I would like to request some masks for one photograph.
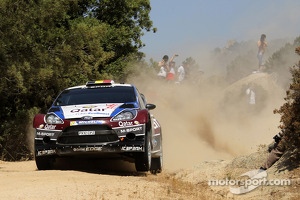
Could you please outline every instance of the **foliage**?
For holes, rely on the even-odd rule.
[[[294,52],[295,48],[300,45],[300,37],[299,37],[295,39],[293,44],[289,44],[289,43],[286,44],[281,48],[270,56],[266,64],[267,71],[271,72],[275,72],[280,75],[278,80],[279,84],[283,86],[284,88],[288,88],[288,86],[290,83],[290,75],[289,67],[295,64],[296,59],[297,61],[297,56]]]
[[[233,41],[229,41],[225,48],[216,48],[212,53],[212,61],[214,66],[218,66],[218,69],[226,69],[226,80],[230,83],[234,82],[248,75],[254,71],[258,70],[257,51],[256,41],[239,42]],[[280,75],[278,82],[283,86],[286,86],[290,77],[288,67],[294,64],[294,61],[297,60],[296,56],[294,53],[294,48],[299,45],[300,40],[298,37],[293,44],[286,43],[286,40],[281,39],[273,40],[268,42],[269,46],[268,46],[264,56],[265,64],[265,72],[270,73],[274,72]]]
[[[156,32],[156,28],[152,28],[152,21],[150,20],[149,13],[151,9],[149,0],[101,0],[99,2],[94,10],[95,16],[99,21],[103,23],[108,24],[108,33],[101,44],[104,50],[109,52],[112,51],[116,54],[110,59],[110,64],[105,66],[101,64],[99,70],[101,72],[105,71],[105,72],[109,71],[108,74],[113,73],[123,73],[122,69],[123,69],[122,65],[125,63],[130,62],[128,58],[132,56],[140,59],[143,57],[143,54],[135,56],[130,54],[138,52],[136,51],[145,45],[143,43],[140,38],[144,35],[143,30]]]
[[[299,60],[299,64],[294,66],[290,69],[290,71],[292,75],[292,80],[288,91],[285,100],[286,102],[280,107],[281,108],[276,110],[273,112],[281,114],[281,121],[282,123],[280,127],[283,131],[288,140],[288,145],[289,143],[290,147],[296,147],[294,146],[300,147],[300,114],[299,116],[300,110],[300,62]]]
[[[253,59],[251,57],[243,55],[238,55],[227,67],[227,81],[230,83],[238,80],[250,74],[251,74],[254,69],[253,68],[245,67],[251,65],[250,63],[254,62],[253,61]],[[253,64],[252,65],[253,67]]]
[[[143,34],[143,30],[150,31],[153,25],[148,15],[151,9],[149,1],[136,1],[132,0],[120,1],[75,0],[62,1],[40,0],[12,1],[4,0],[0,2],[0,71],[1,75],[0,82],[0,93],[1,97],[0,114],[1,119],[0,132],[0,154],[3,159],[16,160],[28,154],[29,150],[28,145],[24,142],[28,131],[27,125],[32,121],[33,113],[45,112],[57,94],[64,88],[84,83],[89,80],[108,78],[126,78],[131,71],[128,63],[140,60],[145,55],[137,50],[143,45],[140,39]],[[122,7],[118,7],[120,3]]]
[[[222,71],[226,71],[226,78],[229,83],[236,81],[246,76],[258,67],[256,67],[257,60],[256,57],[256,43],[253,41],[242,42],[238,42],[231,39],[224,48],[215,48],[211,55],[211,59],[214,66],[218,66],[218,69],[221,69]]]

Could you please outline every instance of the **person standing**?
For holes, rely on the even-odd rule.
[[[260,40],[257,42],[258,50],[257,56],[259,64],[259,71],[263,65],[263,58],[265,51],[267,47],[266,36],[265,34],[262,34]]]
[[[182,81],[183,81],[185,77],[185,72],[186,74],[185,69],[185,64],[184,63],[178,68],[177,73],[177,82],[175,83],[182,83]]]
[[[248,88],[247,87],[246,92],[248,99],[247,97],[248,101],[248,104],[251,105],[255,105],[256,103],[256,95],[255,93],[253,84],[250,84]]]
[[[174,58],[178,56],[177,54],[173,55],[171,59],[170,58],[170,62],[169,59],[168,55],[164,55],[162,59],[158,64],[158,65],[160,68],[159,73],[156,75],[162,79],[166,79],[167,77],[167,72],[171,71],[170,70],[170,63],[173,62]]]
[[[175,74],[176,76],[175,67],[175,62],[173,61],[172,60],[169,64],[168,70],[167,77],[166,76],[167,81],[172,82],[175,80]]]
[[[158,65],[160,68],[158,73],[157,76],[162,79],[165,79],[167,75],[168,63],[169,57],[166,55],[164,55],[162,59],[158,64]]]

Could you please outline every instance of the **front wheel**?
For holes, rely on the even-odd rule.
[[[41,157],[35,157],[36,167],[37,165],[38,170],[49,170],[53,169],[53,164],[54,158],[48,156],[45,156]]]
[[[137,153],[135,159],[135,167],[137,171],[146,172],[144,171],[149,171],[151,166],[151,145],[150,134],[148,134],[147,138],[146,136],[145,147],[145,151],[142,153]]]
[[[162,152],[161,152],[159,157],[155,158],[152,158],[150,170],[151,173],[154,174],[161,173],[163,164],[163,156]]]

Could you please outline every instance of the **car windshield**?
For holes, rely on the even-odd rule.
[[[133,87],[116,86],[114,87],[109,87],[87,88],[82,88],[67,90],[63,91],[59,96],[54,103],[54,105],[59,106],[74,105],[83,104],[114,103],[118,103],[135,102],[136,100],[136,96]]]

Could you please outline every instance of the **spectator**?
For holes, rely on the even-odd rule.
[[[174,81],[175,79],[176,72],[175,71],[175,62],[173,61],[172,60],[169,64],[168,70],[167,77],[166,76],[167,81]]]
[[[266,39],[266,35],[264,34],[262,34],[260,39],[257,43],[258,49],[257,57],[259,62],[259,71],[263,66],[263,58],[267,45]]]
[[[158,75],[157,73],[158,77],[160,77],[161,79],[165,79],[167,74],[168,64],[169,57],[166,55],[164,55],[162,59],[158,64],[158,65],[160,68]]]
[[[252,83],[250,83],[248,88],[246,90],[246,94],[248,98],[247,98],[249,106],[250,105],[255,105],[256,103],[256,95],[254,89],[254,87]]]
[[[167,75],[167,72],[171,71],[168,69],[170,68],[169,63],[170,62],[170,63],[173,62],[174,58],[178,56],[176,53],[175,56],[174,54],[170,60],[169,62],[169,58],[168,55],[164,55],[162,59],[158,64],[158,65],[160,68],[158,75],[157,73],[158,77],[160,77],[162,79],[166,79]]]
[[[178,73],[177,76],[177,82],[175,83],[182,83],[182,82],[185,78],[185,72],[186,74],[185,70],[186,72],[185,67],[186,64],[184,63],[178,68],[177,73]]]
[[[273,137],[274,141],[274,142],[273,146],[269,147],[270,148],[269,151],[270,152],[268,156],[266,161],[260,169],[265,170],[271,167],[274,163],[280,159],[280,158],[284,153],[286,149],[287,145],[287,140],[285,136],[283,130]]]

